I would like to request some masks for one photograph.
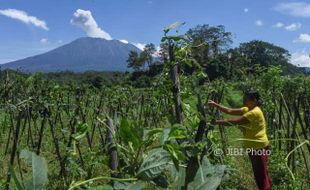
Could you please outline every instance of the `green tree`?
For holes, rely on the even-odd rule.
[[[156,51],[155,45],[151,43],[149,44],[147,44],[144,48],[143,52],[141,54],[143,58],[148,65],[149,67],[153,62],[153,57]]]
[[[199,25],[195,27],[188,30],[186,34],[192,44],[192,56],[205,71],[208,75],[210,80],[220,77],[224,77],[231,76],[226,73],[230,71],[228,64],[228,59],[225,53],[230,46],[232,42],[232,34],[226,31],[224,26],[221,25],[217,26],[210,26],[206,24],[202,25]]]
[[[284,74],[292,74],[301,73],[301,69],[295,66],[290,63],[290,59],[291,55],[290,55],[289,51],[279,46],[274,45],[274,44],[258,40],[254,40],[249,42],[243,43],[237,48],[239,55],[243,56],[245,61],[244,63],[247,67],[251,68],[255,65],[259,65],[263,67],[276,66],[280,66],[283,71]]]
[[[283,65],[288,64],[290,56],[289,51],[283,48],[267,42],[256,40],[251,41],[246,43],[242,43],[238,49],[241,54],[246,57],[247,63],[250,67],[251,66],[255,64],[259,64],[262,66],[279,65]]]
[[[223,25],[215,26],[210,26],[206,24],[202,25],[199,25],[194,28],[188,30],[186,34],[188,35],[190,39],[193,44],[193,55],[196,60],[201,63],[204,64],[209,60],[209,57],[213,57],[226,50],[231,45],[232,41],[232,35],[231,33],[226,31],[224,26]]]
[[[136,71],[140,70],[142,70],[140,69],[144,67],[144,60],[142,60],[138,52],[134,51],[130,51],[129,56],[127,60],[128,65],[127,66],[128,68],[132,68]]]
[[[138,52],[134,51],[130,51],[129,56],[127,60],[128,65],[127,66],[127,67],[132,68],[136,71],[139,71],[145,68],[145,66],[146,62],[149,68],[152,63],[153,63],[153,57],[156,51],[155,45],[151,43],[145,46],[143,51],[139,54]]]
[[[168,44],[166,43],[161,43],[160,46],[159,55],[161,62],[167,62],[169,57],[168,52]]]

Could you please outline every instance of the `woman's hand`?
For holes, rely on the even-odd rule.
[[[215,107],[217,104],[217,103],[212,100],[208,100],[208,105],[211,106]]]

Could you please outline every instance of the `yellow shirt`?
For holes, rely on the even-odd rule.
[[[249,120],[249,123],[243,125],[244,130],[243,131],[244,136],[245,140],[244,141],[244,148],[249,148],[258,149],[263,148],[269,145],[268,136],[267,138],[266,129],[266,124],[265,119],[263,113],[260,108],[257,106],[251,110],[248,109],[248,107],[242,107],[241,109],[243,113],[243,116]]]

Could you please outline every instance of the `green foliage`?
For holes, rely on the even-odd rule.
[[[146,157],[141,165],[137,174],[138,177],[145,180],[150,180],[154,179],[160,175],[168,166],[169,162],[171,161],[170,156],[167,151],[164,150],[160,148],[156,149],[152,149],[151,151],[149,151]]]
[[[128,66],[126,67],[131,68],[133,68],[135,70],[139,70],[144,67],[144,62],[143,58],[140,57],[138,52],[134,51],[130,51],[127,61],[128,62]]]
[[[177,170],[179,170],[180,161],[181,162],[186,160],[186,157],[180,149],[181,149],[178,145],[170,143],[168,143],[163,146],[163,148],[168,152],[169,152],[171,158]]]
[[[108,185],[99,185],[101,186],[91,187],[87,189],[89,190],[113,190],[113,187],[112,187]]]
[[[47,184],[48,180],[47,173],[48,172],[46,160],[42,157],[38,156],[34,153],[24,149],[25,150],[22,150],[20,154],[20,158],[24,159],[31,168],[32,170],[32,176],[27,179],[23,179],[23,181],[17,178],[16,174],[12,166],[10,166],[10,170],[12,174],[15,181],[16,187],[20,190],[40,190],[45,188],[43,187]]]
[[[116,182],[115,181],[114,186],[113,188],[116,190],[141,190],[144,186],[144,184],[140,182],[133,183],[123,182]]]
[[[185,183],[186,172],[186,168],[182,167],[178,168],[180,169],[178,171],[175,167],[171,167],[170,169],[172,174],[173,182],[171,185],[172,189],[179,190],[181,190]]]
[[[48,169],[47,168],[47,164],[45,159],[39,156],[38,156],[34,153],[27,150],[22,150],[20,154],[20,158],[25,159],[31,167],[32,169],[32,177],[29,181],[25,181],[23,182],[25,186],[26,189],[31,189],[35,190],[38,189],[43,189],[43,188],[46,184],[48,181],[47,173]]]
[[[199,25],[193,28],[188,30],[187,34],[191,39],[194,45],[198,46],[194,51],[194,53],[198,58],[201,62],[206,61],[206,59],[202,59],[206,56],[205,58],[209,57],[209,56],[216,55],[221,52],[225,50],[231,45],[232,41],[232,35],[230,32],[226,32],[224,27],[223,25],[215,26],[210,26],[206,24],[204,25]]]
[[[87,123],[83,123],[82,125],[82,123],[78,123],[76,130],[76,132],[73,136],[74,140],[78,141],[83,138],[86,134],[89,128],[88,124]]]
[[[288,63],[289,57],[290,56],[288,51],[283,48],[279,47],[267,42],[255,40],[246,43],[242,43],[239,48],[239,50],[248,60],[248,64],[259,64],[266,67],[267,66],[278,64],[282,65]]]
[[[120,125],[120,135],[125,144],[128,144],[126,145],[132,144],[135,149],[142,145],[142,141],[143,133],[143,129],[135,124],[134,123],[130,123],[128,120],[124,119],[122,119]]]
[[[166,35],[170,30],[175,29],[177,30],[179,27],[185,24],[185,22],[180,22],[178,21],[168,26],[164,27],[164,30],[163,30]]]
[[[242,92],[253,87],[259,91],[264,102],[262,108],[266,116],[269,131],[274,130],[279,135],[293,136],[301,132],[286,135],[284,129],[278,129],[280,121],[284,128],[289,120],[287,112],[282,119],[272,116],[279,112],[278,99],[283,96],[287,101],[287,106],[293,110],[297,99],[299,100],[302,119],[306,118],[310,93],[310,80],[302,75],[286,76],[289,56],[286,50],[265,42],[257,41],[246,43],[235,49],[228,49],[231,43],[231,34],[222,26],[201,25],[189,30],[186,34],[179,34],[178,28],[185,23],[177,22],[165,28],[158,60],[154,61],[154,45],[149,44],[141,54],[132,52],[128,62],[136,71],[132,73],[105,73],[97,72],[75,73],[69,72],[31,75],[0,71],[0,110],[0,148],[4,151],[0,155],[3,160],[0,164],[4,169],[1,178],[6,175],[9,170],[16,185],[9,188],[28,189],[146,189],[164,188],[173,189],[182,189],[185,184],[186,172],[190,158],[198,158],[199,170],[193,175],[194,181],[190,183],[188,189],[217,189],[226,177],[227,168],[235,158],[218,156],[213,155],[215,148],[222,148],[225,142],[221,135],[230,137],[239,134],[226,128],[222,131],[210,124],[211,119],[223,117],[207,105],[207,99],[222,99],[222,104],[234,107],[242,107]],[[276,188],[302,188],[305,180],[305,168],[298,166],[300,173],[295,171],[296,179],[290,179],[280,153],[270,158],[270,172]],[[32,176],[24,172],[29,170],[22,161],[18,166],[7,167],[18,124],[21,129],[16,152],[25,147],[44,155],[49,165],[49,183],[47,179],[47,164],[44,158],[23,150],[19,158],[26,160],[27,165],[31,166]],[[173,68],[178,74],[180,103],[183,119],[176,125],[175,99],[174,94],[176,89],[171,80]],[[113,143],[107,143],[107,132],[112,129],[106,123],[106,117],[113,119]],[[207,124],[201,142],[194,141],[199,124]],[[223,187],[241,189],[241,185],[235,182],[233,186],[229,184]],[[293,113],[297,128],[301,124]],[[116,168],[112,169],[111,162],[117,160]],[[0,188],[4,188],[6,181],[1,179]],[[300,160],[300,155],[294,152],[295,156]],[[197,100],[197,96],[201,97],[201,102]],[[149,69],[144,68],[147,62]]]
[[[189,189],[192,190],[216,190],[220,184],[224,175],[224,173],[226,166],[224,165],[212,165],[209,161],[208,159],[204,158],[195,176],[194,181],[189,184]]]
[[[146,62],[148,64],[148,68],[153,62],[153,56],[156,51],[155,45],[151,43],[146,45],[145,46],[142,52],[140,53],[139,53],[135,51],[130,51],[127,61],[128,65],[127,66],[128,68],[132,68],[136,71],[139,71],[144,70]]]
[[[141,52],[143,59],[144,57],[145,62],[149,65],[148,66],[152,65],[153,61],[153,55],[155,54],[156,50],[156,48],[154,44],[150,43],[151,44],[146,44],[142,53]]]
[[[24,186],[17,177],[15,172],[12,166],[13,165],[9,165],[9,170],[12,176],[12,178],[13,178],[16,185],[16,188],[19,190],[24,190],[25,189]]]

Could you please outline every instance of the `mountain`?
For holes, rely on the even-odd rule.
[[[306,72],[310,72],[310,67],[303,67]]]
[[[84,37],[76,40],[70,43],[57,48],[46,53],[11,62],[1,65],[1,69],[10,69],[19,70],[25,72],[52,72],[65,71],[82,72],[91,70],[94,71],[124,71],[128,70],[127,66],[127,62],[128,55],[131,50],[139,52],[142,51],[132,44],[128,44],[115,40],[107,40],[99,38],[94,38]]]

